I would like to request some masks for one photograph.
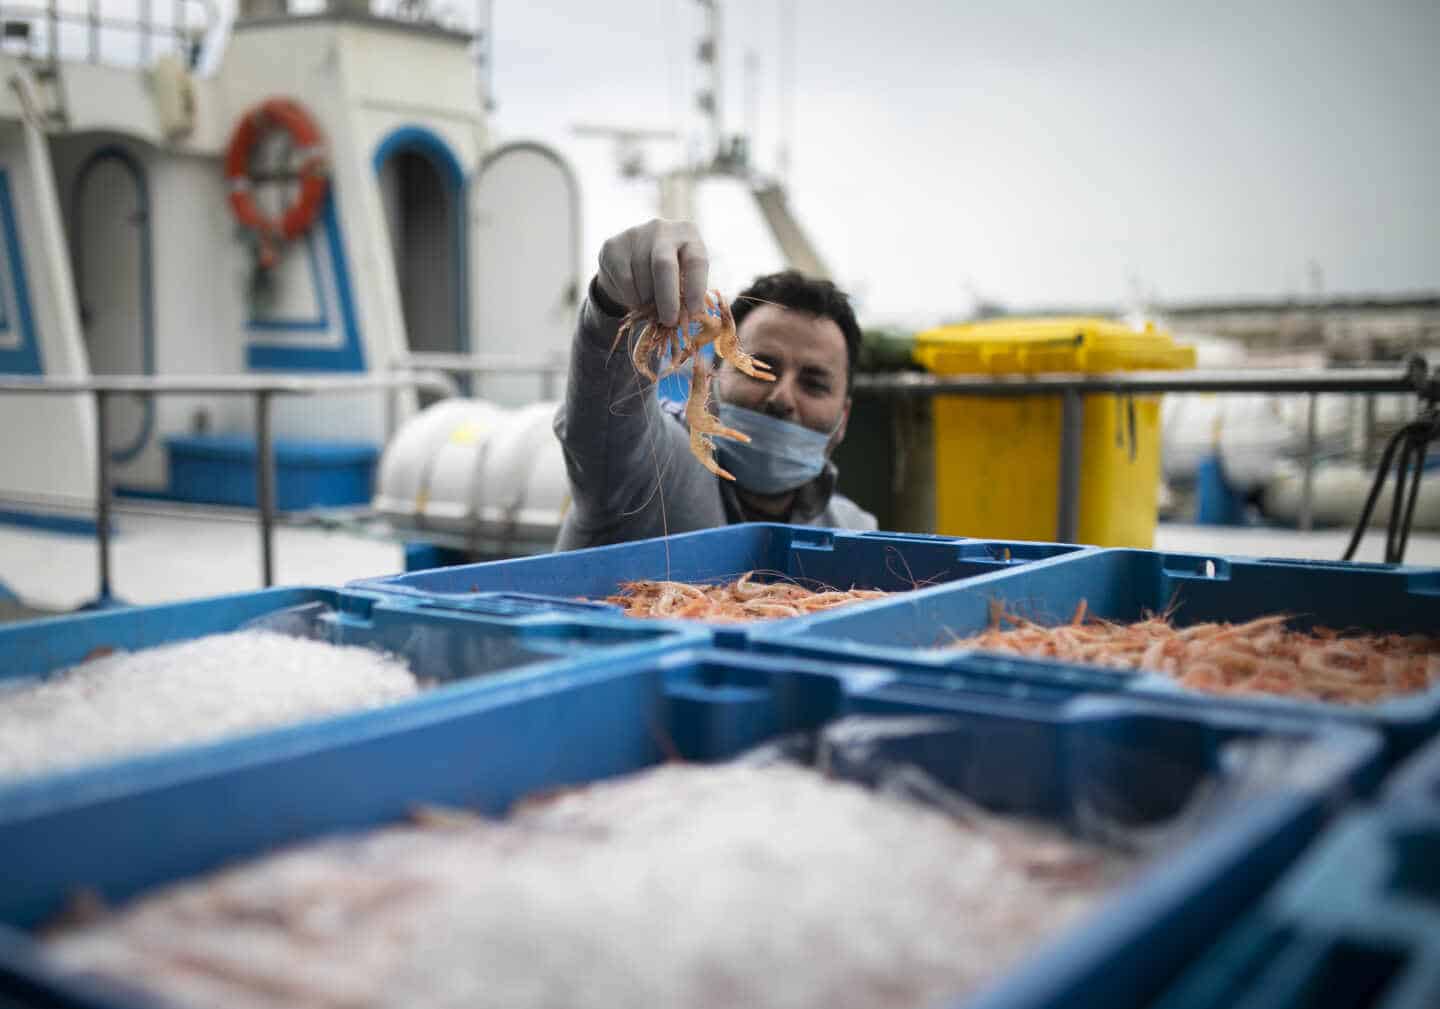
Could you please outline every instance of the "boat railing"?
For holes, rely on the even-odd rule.
[[[1432,375],[1424,358],[1415,354],[1400,366],[1370,366],[1327,369],[1281,369],[1136,372],[1097,375],[1079,374],[1052,374],[1033,376],[944,376],[915,372],[857,375],[853,395],[886,399],[927,398],[945,395],[1017,397],[1058,396],[1062,404],[1059,456],[1059,479],[1056,542],[1075,543],[1078,533],[1085,395],[1149,395],[1166,393],[1295,394],[1307,396],[1305,448],[1302,457],[1302,482],[1299,527],[1305,532],[1313,528],[1313,486],[1318,445],[1317,397],[1322,394],[1413,394],[1419,403],[1440,401],[1440,368]],[[1366,413],[1373,423],[1373,410]]]
[[[103,606],[111,602],[110,522],[112,493],[110,453],[103,448],[108,444],[107,401],[113,396],[209,395],[244,395],[254,399],[256,449],[254,468],[261,548],[263,586],[273,585],[273,532],[276,514],[274,445],[271,426],[271,402],[277,397],[354,393],[375,390],[390,396],[394,390],[405,388],[426,389],[451,397],[459,392],[453,379],[434,371],[396,374],[324,375],[115,375],[88,377],[44,377],[0,376],[0,394],[90,394],[95,400],[96,446],[96,524],[99,561],[99,583],[96,604]]]
[[[540,377],[540,399],[547,401],[557,398],[561,380],[568,370],[569,350],[540,356],[490,353],[465,354],[430,352],[413,352],[396,358],[392,363],[392,369],[404,372],[428,371],[473,377],[484,377],[498,375],[535,375]]]
[[[188,68],[196,68],[207,40],[220,21],[215,0],[136,0],[123,4],[93,0],[45,0],[31,3],[0,2],[0,48],[54,67],[63,61],[147,66],[158,56],[168,53],[179,56]]]
[[[1440,403],[1440,367],[1432,372],[1423,358],[1415,356],[1402,366],[1173,372],[1137,372],[1108,375],[1052,375],[993,378],[940,376],[915,373],[857,375],[854,393],[857,397],[922,398],[953,394],[1012,397],[1060,396],[1063,406],[1059,443],[1058,542],[1074,542],[1078,528],[1084,401],[1089,394],[1136,395],[1194,392],[1225,394],[1265,393],[1306,395],[1308,399],[1300,526],[1309,529],[1317,439],[1316,396],[1334,394],[1362,395],[1411,394],[1420,405]],[[379,390],[392,399],[396,390],[408,387],[436,391],[443,396],[457,395],[457,384],[448,374],[527,373],[557,376],[564,373],[564,361],[558,357],[529,358],[485,355],[410,354],[396,360],[389,375],[325,376],[108,376],[93,378],[35,378],[0,375],[0,393],[92,394],[96,401],[97,446],[107,444],[104,402],[114,395],[250,395],[255,399],[257,508],[259,512],[264,583],[268,587],[273,581],[274,465],[269,406],[273,397]],[[97,454],[97,539],[99,544],[101,600],[109,598],[109,521],[111,493],[109,452]]]

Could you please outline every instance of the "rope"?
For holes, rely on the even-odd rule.
[[[1440,408],[1432,403],[1422,415],[1396,432],[1387,443],[1358,522],[1342,560],[1352,560],[1367,530],[1373,513],[1393,464],[1395,475],[1395,487],[1386,534],[1384,563],[1402,565],[1410,536],[1430,442],[1440,440]]]

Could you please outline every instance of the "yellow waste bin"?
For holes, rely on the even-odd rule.
[[[1045,541],[1057,539],[1063,397],[1059,394],[1007,397],[957,394],[937,396],[933,404],[937,532],[941,534]],[[917,334],[913,357],[935,375],[1011,376],[1050,373],[1087,373],[1194,368],[1195,352],[1149,324],[1142,330],[1099,318],[997,319],[942,327]],[[1084,396],[1077,542],[1094,545],[1150,548],[1153,544],[1161,466],[1160,396],[1094,394]]]

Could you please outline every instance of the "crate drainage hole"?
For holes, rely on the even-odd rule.
[[[1405,964],[1405,958],[1395,951],[1361,945],[1352,941],[1342,940],[1331,947],[1306,990],[1303,1001],[1296,1004],[1293,1009],[1371,1009],[1381,1004],[1382,999]]]
[[[1439,838],[1434,831],[1402,834],[1396,840],[1396,864],[1388,882],[1388,890],[1405,899],[1423,901],[1440,906],[1440,866],[1436,862],[1434,855]]]

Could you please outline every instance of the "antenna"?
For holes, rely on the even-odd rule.
[[[780,108],[779,139],[777,153],[777,171],[782,182],[787,182],[791,165],[791,137],[793,133],[793,112],[795,49],[795,0],[780,0],[780,31],[779,102]]]
[[[476,60],[479,71],[482,106],[487,112],[494,112],[497,104],[495,99],[493,45],[494,0],[477,0],[476,55]]]
[[[742,133],[753,140],[758,132],[758,103],[760,60],[758,53],[752,48],[747,48],[744,61],[744,96]]]
[[[708,85],[697,93],[696,99],[699,110],[710,118],[712,137],[712,157],[719,157],[724,141],[723,94],[723,58],[721,14],[718,0],[696,0],[705,11],[705,33],[701,38],[697,47],[697,60],[708,73]]]

